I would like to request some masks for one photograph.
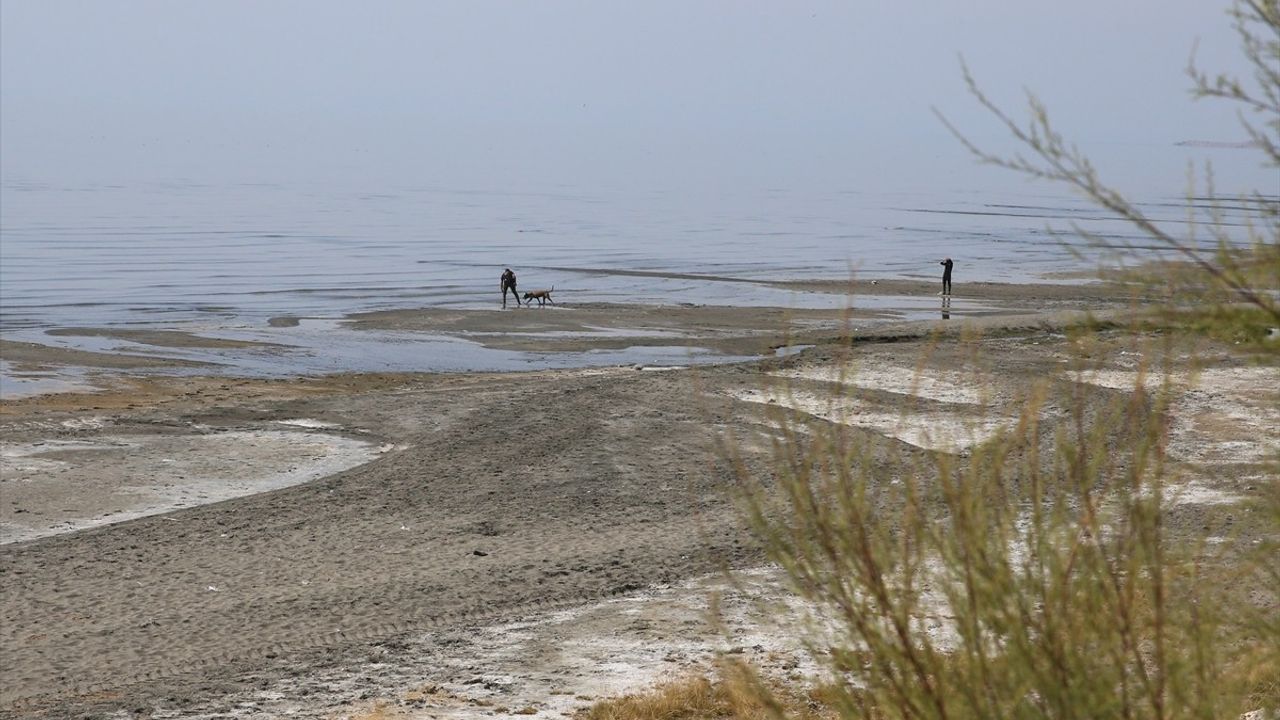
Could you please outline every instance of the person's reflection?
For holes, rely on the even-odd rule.
[[[943,301],[941,313],[944,320],[950,319],[951,297],[949,296],[943,296]]]

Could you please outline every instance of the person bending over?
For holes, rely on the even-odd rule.
[[[516,274],[510,268],[506,268],[502,274],[500,280],[502,295],[502,307],[506,309],[507,295],[509,289],[518,306],[520,305],[519,295],[516,288],[517,284]]]

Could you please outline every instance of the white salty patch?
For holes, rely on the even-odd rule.
[[[774,377],[838,383],[843,385],[913,396],[940,402],[982,405],[991,399],[991,390],[972,375],[955,371],[925,370],[907,367],[875,365],[869,363],[864,366],[833,366],[811,367],[769,373]]]
[[[339,424],[307,418],[300,418],[275,421],[279,424],[314,429],[334,429],[342,427]]]
[[[752,390],[748,389],[731,393],[731,397],[741,401],[789,408],[832,422],[869,429],[921,448],[949,452],[962,452],[995,436],[1009,421],[1001,417],[972,417],[940,410],[912,412],[891,412],[865,407],[854,398],[820,395],[810,392],[794,391]]]
[[[89,440],[0,445],[6,503],[0,518],[0,545],[94,527],[298,485],[358,466],[376,458],[383,450],[372,443],[327,433],[258,429],[182,435],[103,435]],[[56,516],[16,510],[42,506],[60,508]]]
[[[1154,392],[1168,384],[1170,399],[1169,455],[1175,459],[1197,463],[1255,463],[1274,457],[1280,450],[1280,367],[1243,367],[1239,368],[1211,368],[1198,373],[1178,373],[1168,376],[1121,370],[1102,370],[1069,374],[1073,380],[1111,389],[1133,391],[1140,385],[1147,391]]]

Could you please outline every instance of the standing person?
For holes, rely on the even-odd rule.
[[[947,296],[951,296],[953,260],[948,257],[939,263],[944,267],[942,280],[943,286],[943,290],[941,294]]]
[[[502,294],[502,307],[506,309],[507,292],[510,291],[518,306],[520,305],[519,295],[516,288],[517,284],[517,279],[515,274],[510,268],[506,268],[502,274],[500,279],[500,283]]]

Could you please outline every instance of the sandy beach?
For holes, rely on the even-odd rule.
[[[1280,456],[1280,154],[1280,0],[1137,3],[904,4],[646,3],[56,2],[0,0],[0,720],[656,720],[665,710],[614,711],[628,705],[695,705],[724,716],[781,714],[733,673],[757,674],[798,717],[837,715],[851,708],[909,716],[1260,716],[1280,708],[1276,571]]]
[[[766,474],[772,426],[763,409],[782,405],[812,418],[853,424],[884,449],[886,479],[927,462],[933,451],[962,454],[1014,414],[1023,390],[1045,376],[1087,384],[1101,394],[1129,392],[1136,372],[1132,338],[1121,329],[1101,331],[1094,374],[1068,378],[1065,327],[1085,316],[1121,317],[1134,306],[1128,291],[1111,286],[988,285],[966,288],[974,309],[946,319],[888,321],[875,312],[591,304],[538,311],[400,310],[361,314],[346,321],[351,331],[462,335],[479,344],[548,353],[675,344],[759,359],[687,368],[683,362],[491,373],[347,373],[281,378],[214,375],[162,350],[217,341],[167,332],[128,338],[157,348],[144,358],[7,341],[3,359],[31,373],[76,366],[94,389],[12,398],[0,407],[3,490],[0,510],[1,715],[5,717],[352,717],[382,701],[406,717],[478,717],[511,712],[557,718],[601,697],[684,672],[721,652],[746,652],[786,672],[804,662],[794,649],[760,639],[735,642],[706,625],[705,602],[726,569],[749,570],[762,597],[782,593],[734,510],[734,476],[715,448],[726,435],[736,438],[751,471]],[[1252,531],[1239,501],[1255,493],[1260,459],[1277,448],[1278,369],[1248,366],[1210,345],[1211,385],[1200,390],[1188,380],[1171,453],[1188,467],[1185,497],[1173,522],[1219,535]],[[769,638],[769,618],[740,604],[732,626],[742,637]],[[933,283],[882,281],[858,292],[929,298]],[[823,403],[833,383],[850,383],[859,389],[855,408]],[[809,284],[808,291],[846,292],[848,283]],[[109,328],[65,330],[110,336]],[[183,374],[146,374],[158,366]]]

